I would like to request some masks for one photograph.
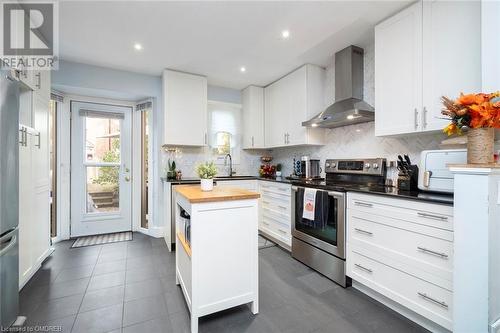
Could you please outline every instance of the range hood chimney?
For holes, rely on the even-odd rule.
[[[324,111],[320,113],[308,121],[302,123],[302,126],[313,127],[332,128],[350,125],[360,123],[374,121],[374,108],[363,100],[364,70],[363,60],[364,50],[359,47],[351,45],[335,54],[335,102]]]

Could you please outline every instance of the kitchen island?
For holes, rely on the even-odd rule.
[[[199,185],[177,187],[175,208],[176,214],[176,283],[180,285],[191,314],[191,332],[196,333],[198,329],[198,318],[216,312],[243,304],[251,303],[251,312],[258,314],[258,201],[259,193],[233,187],[218,186],[209,192],[203,192]]]

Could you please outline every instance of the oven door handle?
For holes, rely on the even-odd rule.
[[[323,191],[328,193],[328,195],[334,197],[343,198],[345,197],[345,193],[339,192],[330,191],[326,191],[321,189],[316,189],[319,191]],[[307,187],[299,186],[292,186],[292,191],[297,192],[299,188],[304,189]]]

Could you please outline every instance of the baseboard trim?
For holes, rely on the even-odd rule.
[[[428,330],[435,333],[450,333],[452,332],[443,327],[433,322],[409,309],[394,301],[379,293],[364,285],[359,282],[352,280],[352,287],[362,292],[367,295],[391,309]]]
[[[42,254],[32,266],[28,275],[26,275],[24,280],[20,280],[19,283],[19,290],[21,290],[29,281],[36,273],[41,267],[43,262],[53,253],[55,249],[52,247],[50,247]]]

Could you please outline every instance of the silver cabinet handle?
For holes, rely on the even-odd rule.
[[[284,144],[286,144],[287,143],[286,138],[286,133],[284,133]]]
[[[21,127],[21,129],[19,129],[20,135],[20,139],[19,144],[22,146],[27,146],[27,128],[25,127]]]
[[[373,207],[373,204],[366,203],[362,202],[355,201],[354,203],[356,206],[369,207],[369,208]]]
[[[423,175],[423,186],[425,187],[429,187],[430,185],[430,180],[432,173],[432,171],[425,171]]]
[[[288,234],[287,233],[286,231],[279,228],[278,227],[278,231],[284,234]]]
[[[35,86],[39,89],[41,89],[41,72],[39,72],[35,75],[37,78],[37,82]]]
[[[36,146],[34,147],[38,147],[36,148],[41,149],[41,134],[39,131],[39,133],[35,135],[38,139],[38,143],[34,145]]]
[[[289,144],[290,142],[289,138],[290,134],[288,132],[286,135],[286,143]]]
[[[441,301],[437,300],[430,296],[425,293],[421,292],[417,292],[418,295],[424,299],[440,306],[444,308],[448,309],[448,304],[447,304],[443,301]]]
[[[262,221],[263,224],[268,226],[270,224],[268,222]]]
[[[418,110],[416,107],[414,110],[414,123],[415,129],[418,129]]]
[[[425,218],[437,220],[446,221],[448,220],[448,217],[439,215],[430,214],[426,213],[418,212],[418,216]]]
[[[427,115],[428,111],[426,107],[424,105],[423,109],[423,113],[422,118],[423,118],[422,123],[422,127],[425,128],[427,127]]]
[[[261,201],[265,204],[271,204],[267,201],[263,201],[265,200]]]
[[[440,257],[444,259],[448,258],[448,255],[444,253],[440,252],[438,252],[422,247],[418,246],[417,249],[420,251],[430,254]]]
[[[208,144],[207,140],[208,142],[207,137],[207,133],[205,133],[204,136],[204,144],[207,145]]]
[[[355,264],[356,267],[364,271],[369,273],[373,273],[374,272],[370,269],[363,266],[359,264]]]
[[[372,236],[373,234],[372,232],[358,228],[354,228],[354,230],[360,233],[361,233]]]
[[[254,136],[251,137],[252,147],[254,147]]]
[[[287,207],[280,205],[277,206],[280,208],[285,210],[289,209]]]

